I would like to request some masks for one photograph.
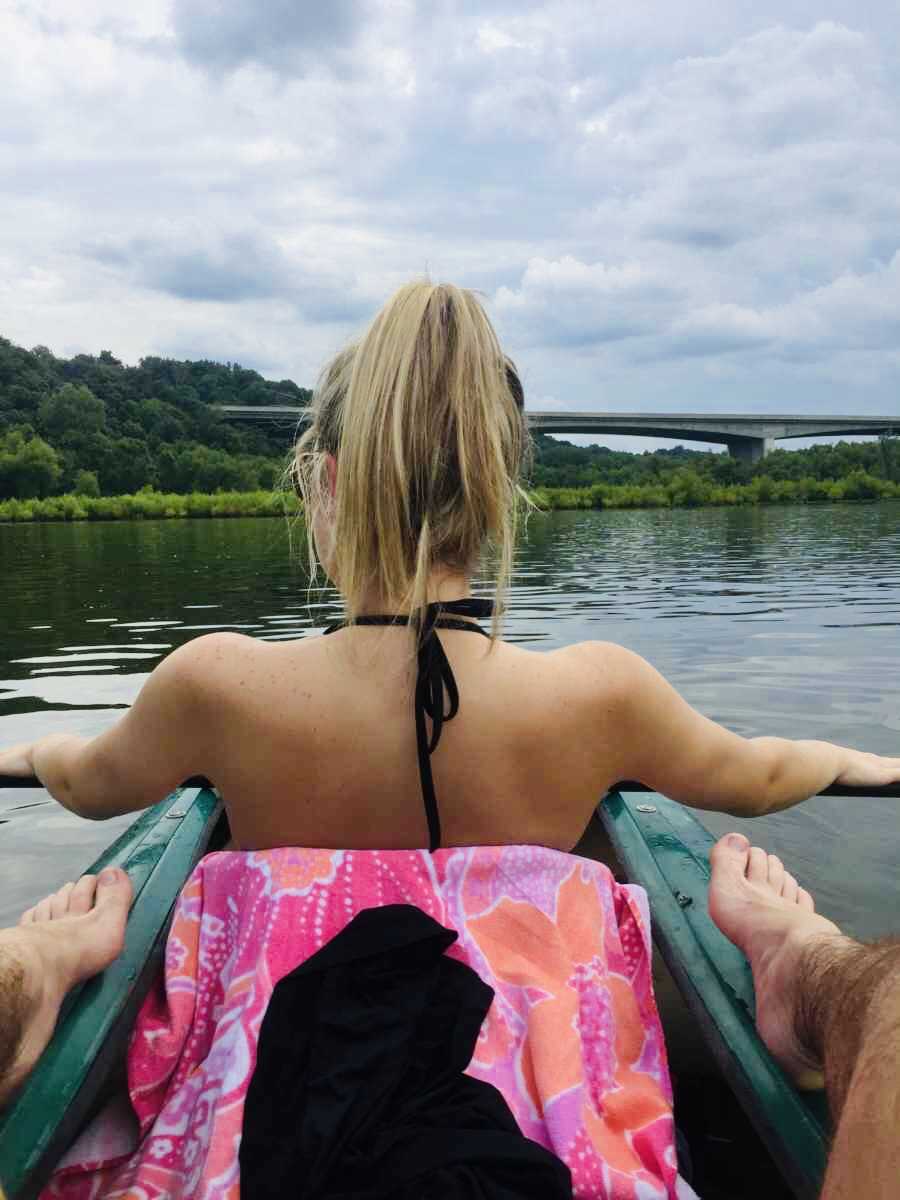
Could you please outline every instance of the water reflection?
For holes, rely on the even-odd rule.
[[[881,753],[900,753],[900,504],[814,508],[539,514],[531,516],[517,556],[507,629],[509,639],[543,650],[591,638],[624,643],[653,661],[700,710],[744,734],[775,733],[850,742]],[[238,630],[272,642],[317,634],[341,612],[331,587],[311,586],[297,552],[291,557],[286,526],[278,520],[216,520],[0,527],[0,577],[4,578],[0,663],[0,745],[63,729],[95,734],[119,717],[160,657],[186,640],[215,629]],[[900,908],[895,866],[900,839],[897,802],[820,801],[754,824],[751,832],[787,858],[806,882],[814,883],[826,910],[859,933],[886,930]],[[7,920],[40,893],[74,874],[129,818],[102,825],[80,821],[37,794],[26,803],[21,792],[0,792],[2,863],[0,921]],[[728,818],[710,817],[717,831],[734,823]]]

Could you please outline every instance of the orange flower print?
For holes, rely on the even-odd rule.
[[[628,1173],[640,1172],[642,1164],[630,1145],[629,1133],[670,1112],[657,1079],[634,1069],[641,1056],[645,1037],[644,1022],[630,983],[608,971],[604,942],[604,915],[596,886],[580,865],[575,865],[557,889],[556,921],[531,903],[504,898],[484,915],[468,919],[468,928],[502,987],[502,998],[527,1022],[527,1030],[519,1052],[518,1070],[538,1118],[562,1094],[582,1084],[582,1121],[596,1150],[612,1169]]]
[[[273,897],[292,895],[303,896],[316,884],[326,884],[332,882],[343,855],[340,851],[320,849],[286,848],[275,854],[268,852],[255,852],[251,857],[251,866],[262,869],[270,877]]]

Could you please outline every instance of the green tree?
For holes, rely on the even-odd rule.
[[[153,484],[155,477],[154,464],[147,445],[142,441],[132,438],[110,439],[100,470],[100,480],[104,495],[119,495],[138,491],[147,484]]]
[[[77,471],[73,489],[74,493],[80,495],[94,497],[100,497],[100,489],[97,474],[93,471],[81,469]]]
[[[106,407],[103,401],[94,395],[87,387],[66,384],[58,391],[41,402],[38,409],[38,419],[41,430],[57,442],[63,444],[102,430],[106,423]]]
[[[717,484],[730,485],[747,481],[747,468],[740,462],[729,454],[712,456],[713,460],[710,466],[710,476]]]
[[[900,481],[900,439],[894,436],[882,435],[879,440],[879,454],[881,470],[884,478],[895,482]]]
[[[42,498],[52,493],[62,473],[57,453],[51,445],[38,436],[28,436],[20,429],[13,429],[0,438],[0,496],[7,498]]]
[[[709,501],[711,493],[709,481],[698,475],[696,471],[689,467],[681,467],[672,476],[667,485],[667,490],[672,504],[676,506],[692,507],[699,506]]]

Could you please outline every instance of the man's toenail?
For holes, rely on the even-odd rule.
[[[117,869],[113,868],[106,868],[99,874],[98,881],[101,885],[110,886],[116,884],[119,880],[119,873]]]
[[[744,835],[737,833],[730,833],[726,840],[726,844],[731,848],[735,850],[746,850],[749,846],[749,841]]]

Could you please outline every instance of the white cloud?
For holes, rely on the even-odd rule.
[[[502,328],[538,345],[589,346],[652,334],[661,312],[671,308],[675,300],[674,290],[649,268],[636,262],[627,262],[618,267],[601,263],[587,264],[567,255],[556,261],[536,258],[529,262],[518,289],[501,286],[494,297],[494,306]]]

